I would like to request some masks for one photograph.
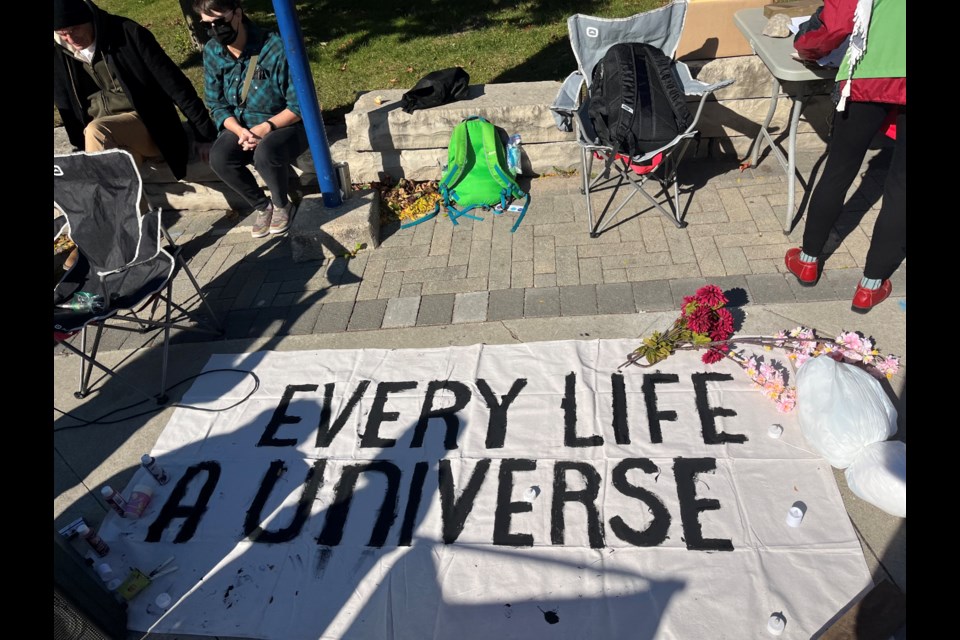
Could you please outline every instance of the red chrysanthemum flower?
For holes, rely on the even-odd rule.
[[[709,332],[713,323],[712,318],[713,313],[709,308],[702,306],[698,306],[687,318],[687,328],[697,333],[705,333]]]
[[[721,341],[726,340],[730,338],[733,332],[724,331],[718,328],[714,328],[709,331],[709,336],[712,341]]]
[[[724,295],[722,289],[715,285],[706,285],[698,290],[695,295],[696,299],[702,304],[707,306],[713,309],[717,309],[727,303],[727,299]]]
[[[702,362],[706,364],[712,364],[718,362],[724,358],[723,352],[716,348],[712,348],[704,353],[702,357]]]
[[[733,332],[733,316],[729,310],[725,308],[719,308],[715,312],[716,321],[714,325],[714,329],[726,333],[726,337],[720,339],[727,339]]]

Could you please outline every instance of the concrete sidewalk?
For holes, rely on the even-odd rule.
[[[872,151],[830,244],[824,275],[818,287],[802,288],[784,271],[783,253],[801,242],[803,221],[786,237],[779,222],[786,202],[786,180],[773,157],[742,173],[732,160],[688,159],[681,170],[681,194],[689,227],[680,231],[655,210],[647,210],[638,197],[620,215],[621,222],[594,240],[588,236],[579,176],[534,178],[529,186],[533,204],[516,233],[509,233],[513,217],[487,215],[483,222],[464,220],[456,227],[441,217],[404,231],[395,224],[382,229],[382,245],[349,259],[293,263],[287,237],[250,238],[251,219],[229,218],[225,212],[163,214],[194,272],[227,328],[223,339],[199,342],[191,333],[172,336],[171,381],[197,373],[211,353],[337,348],[401,348],[568,339],[640,337],[673,321],[682,298],[707,282],[722,286],[742,313],[742,333],[769,333],[803,324],[833,335],[842,330],[859,330],[875,338],[880,351],[902,355],[902,367],[889,389],[899,398],[900,438],[905,440],[906,338],[906,265],[893,277],[894,295],[864,317],[850,312],[850,301],[861,271],[879,206],[886,156]],[[94,492],[105,483],[124,487],[135,470],[141,453],[150,450],[173,411],[169,408],[113,425],[63,431],[55,435],[55,528],[81,516],[96,524],[105,511]],[[839,470],[836,478],[875,580],[888,577],[906,591],[905,524],[851,495]],[[117,385],[106,385],[83,401],[75,400],[78,361],[55,346],[55,408],[92,418],[131,401]],[[107,330],[101,344],[102,357],[134,375],[158,363],[157,349],[143,350],[143,335]],[[797,161],[802,175],[809,175],[822,154],[802,153]],[[54,412],[54,428],[74,423]]]

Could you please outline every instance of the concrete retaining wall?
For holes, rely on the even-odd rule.
[[[525,174],[541,174],[576,169],[579,165],[579,152],[572,133],[559,132],[549,108],[561,85],[557,81],[472,86],[468,99],[407,115],[399,108],[403,89],[370,92],[360,96],[352,112],[346,116],[347,139],[332,146],[333,159],[349,163],[354,180],[364,182],[384,179],[386,175],[419,180],[438,179],[446,159],[446,148],[452,128],[467,115],[482,115],[509,133],[520,133],[523,141]],[[745,156],[768,110],[773,78],[759,59],[753,55],[687,63],[694,75],[707,83],[729,78],[737,79],[733,85],[715,94],[704,106],[699,125],[701,136],[691,153],[700,157],[724,154]],[[831,108],[828,97],[831,82],[815,87],[798,130],[799,148],[823,147]],[[777,106],[771,125],[783,131],[788,127],[791,101],[783,98]],[[694,99],[690,104],[695,110],[698,101]]]

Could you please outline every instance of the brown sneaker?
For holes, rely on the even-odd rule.
[[[286,207],[274,207],[272,215],[272,219],[269,226],[269,234],[280,234],[286,232],[290,222],[289,217],[291,206],[290,202]]]
[[[252,238],[261,238],[267,236],[270,231],[271,219],[274,212],[272,205],[268,204],[265,209],[260,209],[256,211],[256,218],[252,228]]]

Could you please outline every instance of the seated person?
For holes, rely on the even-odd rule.
[[[89,152],[118,148],[128,150],[139,165],[145,157],[162,157],[177,180],[185,177],[190,148],[177,108],[185,115],[198,144],[215,140],[217,131],[193,85],[178,66],[163,50],[151,32],[132,20],[103,11],[89,0],[53,0],[54,103],[59,112],[71,144],[76,148]],[[67,269],[75,263],[77,256],[75,251],[64,265]]]
[[[220,133],[210,151],[211,167],[221,180],[237,192],[257,213],[251,236],[258,238],[287,231],[290,220],[290,205],[288,190],[290,166],[309,146],[300,114],[300,108],[289,73],[283,45],[278,34],[262,30],[246,16],[240,0],[194,0],[193,7],[211,36],[204,48],[204,93],[207,106]],[[267,184],[270,194],[269,199],[248,167],[251,162]]]

